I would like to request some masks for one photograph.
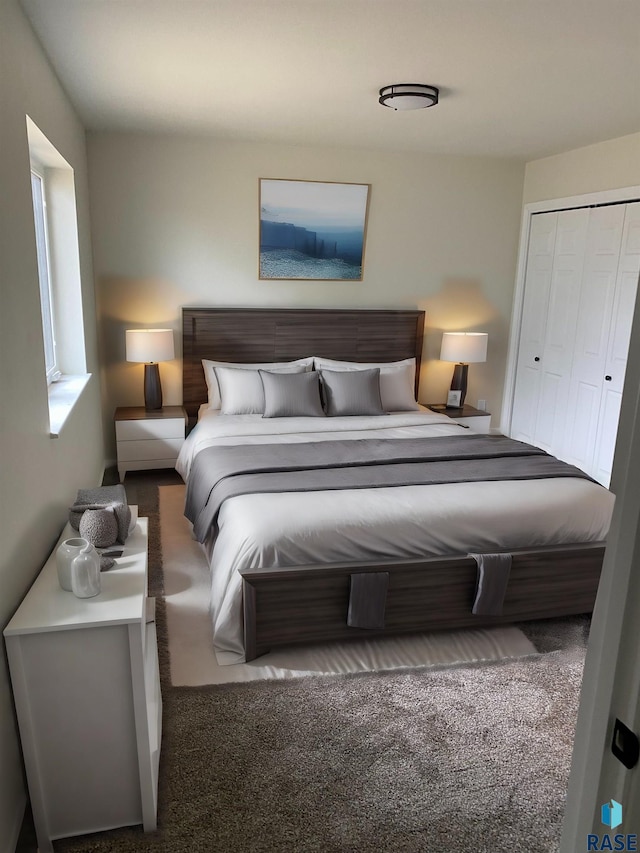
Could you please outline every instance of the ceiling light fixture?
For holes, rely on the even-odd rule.
[[[379,104],[397,110],[411,110],[431,107],[438,103],[439,92],[438,88],[426,84],[405,83],[386,86],[379,90]]]

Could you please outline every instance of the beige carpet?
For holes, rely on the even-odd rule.
[[[184,485],[159,486],[160,527],[171,675],[173,686],[191,686],[312,675],[383,671],[429,665],[436,666],[514,658],[536,653],[536,648],[519,628],[511,627],[431,633],[407,637],[389,638],[281,649],[265,655],[250,663],[227,666],[218,665],[213,648],[211,619],[209,614],[210,572],[201,546],[192,538],[189,524],[183,515],[184,501]]]
[[[164,723],[157,832],[145,834],[136,826],[55,843],[56,853],[327,853],[557,853],[579,695],[584,650],[576,647],[543,655],[478,665],[266,681],[205,687],[170,687],[164,691]]]

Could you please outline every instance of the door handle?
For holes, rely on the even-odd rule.
[[[610,381],[612,380],[612,376],[610,375],[605,375],[605,381]]]

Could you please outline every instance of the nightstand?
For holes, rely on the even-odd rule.
[[[483,411],[466,404],[458,408],[449,408],[442,404],[430,404],[426,403],[427,408],[436,413],[445,415],[455,422],[470,429],[472,432],[487,434],[490,432],[490,426],[491,416],[489,412]]]
[[[121,481],[128,470],[139,470],[173,468],[185,438],[185,430],[187,419],[186,413],[182,406],[166,406],[158,410],[147,410],[143,407],[117,407],[114,418],[116,432],[118,473]]]

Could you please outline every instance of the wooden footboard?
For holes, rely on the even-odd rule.
[[[388,561],[243,570],[245,660],[251,660],[275,647],[292,644],[331,641],[432,630],[484,626],[591,612],[595,602],[604,552],[604,543],[591,544],[512,551],[512,568],[502,614],[496,617],[474,616],[471,612],[475,596],[477,567],[474,560],[466,556],[440,557],[416,560]],[[348,627],[347,622],[351,573],[389,572],[384,629],[368,630]]]

